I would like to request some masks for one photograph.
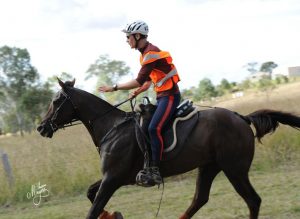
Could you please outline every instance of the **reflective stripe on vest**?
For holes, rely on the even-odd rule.
[[[144,65],[155,61],[159,59],[171,57],[169,53],[169,52],[162,51],[160,52],[155,52],[151,51],[149,52],[143,56],[142,55],[140,61],[142,66],[143,65]]]
[[[170,71],[167,75],[155,84],[155,86],[160,87],[167,81],[165,80],[167,80],[172,77],[176,75],[177,73],[177,71],[175,67],[174,69]]]
[[[155,59],[156,60],[160,58],[160,55],[156,54],[149,54],[145,55],[145,56],[142,61],[144,63],[150,61],[151,59]]]
[[[174,84],[175,82],[175,84],[180,80],[178,74],[178,73],[175,67],[172,63],[172,59],[169,53],[169,52],[162,51],[158,52],[150,51],[144,55],[140,57],[140,62],[142,66],[153,62],[159,59],[166,59],[167,63],[171,65],[171,70],[169,73],[165,73],[157,69],[153,69],[151,73],[150,72],[150,77],[152,81],[154,84],[155,91],[158,92],[164,91],[172,88]]]

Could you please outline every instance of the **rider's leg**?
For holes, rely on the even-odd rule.
[[[159,165],[162,158],[163,148],[163,140],[161,131],[164,126],[171,118],[180,102],[180,94],[175,94],[175,95],[160,97],[157,101],[157,108],[152,118],[148,129],[150,137],[152,154],[152,162],[150,165],[150,169],[152,176],[152,178],[155,182],[157,184],[161,183],[162,181],[159,170]]]

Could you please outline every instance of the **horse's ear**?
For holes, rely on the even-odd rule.
[[[57,77],[58,82],[62,89],[66,88],[65,87],[65,83],[63,82]],[[75,83],[75,82],[74,81],[74,83]]]
[[[71,82],[70,86],[74,87],[74,86],[76,79],[74,78]]]
[[[67,81],[63,84],[65,84],[64,87],[74,87],[75,81],[75,79],[71,80],[73,81]]]

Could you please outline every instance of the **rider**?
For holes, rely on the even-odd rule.
[[[172,59],[169,53],[165,51],[161,51],[159,48],[148,42],[147,38],[148,34],[148,25],[142,21],[136,21],[129,24],[122,31],[126,33],[127,41],[131,48],[139,50],[141,54],[140,59],[141,68],[136,79],[123,83],[119,83],[112,86],[103,86],[99,87],[99,91],[104,92],[110,92],[120,90],[126,90],[138,88],[132,92],[131,96],[134,97],[148,89],[152,82],[154,85],[154,89],[157,94],[157,108],[152,118],[148,129],[150,138],[152,154],[152,159],[150,163],[150,167],[140,171],[139,175],[141,176],[145,184],[145,186],[158,185],[162,183],[162,179],[159,170],[159,166],[162,156],[164,145],[161,131],[164,126],[171,117],[180,101],[180,92],[177,83],[180,80],[176,69],[172,62]]]

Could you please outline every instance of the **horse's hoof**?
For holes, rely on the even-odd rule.
[[[106,219],[109,214],[108,212],[104,210],[100,215],[98,218],[99,219]]]
[[[183,214],[179,219],[190,219],[190,218],[187,214]]]
[[[118,212],[114,212],[113,215],[115,216],[114,219],[124,219],[121,213],[117,211]]]
[[[98,218],[99,219],[124,219],[121,213],[119,212],[115,212],[111,214],[109,212],[105,211],[103,211]]]

